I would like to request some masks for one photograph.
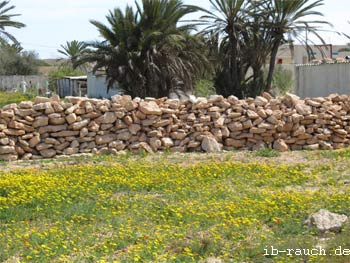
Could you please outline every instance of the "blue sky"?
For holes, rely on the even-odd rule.
[[[117,7],[123,8],[128,4],[132,5],[134,0],[31,0],[11,0],[9,4],[17,6],[12,13],[22,14],[15,19],[24,23],[28,27],[9,31],[16,36],[26,50],[36,50],[39,54],[41,58],[56,58],[60,57],[56,50],[67,41],[75,40],[86,41],[98,39],[98,33],[94,27],[89,22],[90,18],[96,20],[103,22],[108,11]],[[334,30],[346,33],[350,35],[350,24],[346,21],[350,21],[350,17],[349,8],[350,4],[349,0],[324,0],[325,5],[318,9],[325,15],[325,19],[334,25]],[[323,32],[321,34],[327,43],[338,44],[344,44],[350,42],[350,40],[332,33]],[[183,0],[187,4],[194,4],[209,9],[210,5],[209,0]]]

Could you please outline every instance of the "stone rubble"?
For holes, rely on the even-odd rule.
[[[91,99],[83,97],[68,97],[63,102],[56,96],[51,98],[37,97],[34,102],[28,101],[7,105],[0,109],[0,160],[36,159],[80,153],[115,153],[127,150],[134,152],[140,151],[153,152],[166,150],[183,152],[194,151],[219,152],[223,150],[248,149],[253,150],[270,147],[280,151],[301,150],[336,149],[350,146],[350,96],[333,94],[323,98],[311,98],[301,99],[293,94],[287,94],[283,97],[275,98],[265,92],[259,97],[240,100],[233,96],[227,98],[217,95],[206,98],[191,98],[186,101],[164,98],[147,98],[143,100],[125,95],[116,95],[110,100]]]

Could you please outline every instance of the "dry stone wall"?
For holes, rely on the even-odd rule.
[[[37,97],[34,102],[28,101],[8,105],[0,109],[0,160],[51,158],[57,155],[70,155],[80,153],[110,153],[117,154],[125,150],[134,151],[144,150],[150,152],[165,150],[184,152],[189,151],[199,151],[214,152],[223,150],[246,149],[254,150],[263,147],[272,147],[280,151],[308,149],[307,150],[342,148],[349,145],[350,133],[350,96],[334,94],[323,98],[302,99],[290,93],[280,98],[274,98],[265,92],[262,96],[240,100],[233,96],[226,98],[216,95],[209,98],[197,98],[182,102],[165,98],[158,99],[148,98],[144,100],[137,98],[133,99],[129,96],[115,96],[110,100],[69,97],[64,101],[55,96],[51,98]]]

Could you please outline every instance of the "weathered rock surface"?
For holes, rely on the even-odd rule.
[[[222,147],[214,138],[206,136],[207,137],[204,137],[201,145],[202,149],[206,152],[210,153],[214,152],[218,152],[222,151]]]
[[[40,154],[45,158],[51,158],[55,156],[56,155],[56,151],[53,149],[48,149],[40,151]]]
[[[279,139],[275,141],[273,145],[273,148],[278,151],[283,152],[288,151],[288,146],[283,139]]]
[[[324,232],[328,231],[337,232],[341,231],[342,228],[344,224],[348,221],[348,217],[346,215],[342,215],[330,212],[328,210],[322,209],[316,213],[312,214],[309,219],[304,222],[306,224],[310,227],[316,227],[319,231]]]
[[[96,144],[106,144],[110,143],[115,140],[116,140],[118,136],[115,134],[105,134],[107,135],[103,135],[99,136],[101,135],[96,136]]]
[[[147,101],[149,102],[143,101],[139,104],[140,111],[147,115],[160,115],[162,114],[162,110],[159,107],[156,102],[152,101]]]
[[[113,112],[105,112],[101,117],[97,119],[97,122],[104,124],[110,124],[115,122],[117,118],[116,114]]]
[[[66,116],[66,121],[67,119],[68,124],[71,124],[75,122],[77,118],[76,114],[74,113],[72,113]]]
[[[148,98],[143,100],[125,95],[116,95],[110,100],[104,100],[75,97],[67,97],[68,102],[63,102],[56,96],[51,98],[37,97],[34,102],[24,101],[18,104],[9,104],[0,109],[0,160],[40,158],[64,154],[109,152],[115,154],[124,150],[153,152],[167,149],[180,152],[193,151],[217,152],[222,150],[245,149],[255,150],[266,147],[274,148],[279,151],[298,150],[339,149],[350,145],[350,96],[333,94],[323,98],[308,98],[304,100],[293,94],[288,94],[280,98],[273,98],[268,92],[259,97],[240,100],[232,95],[226,99],[218,94],[207,98],[196,98],[190,95],[185,101],[163,98],[158,99]]]
[[[170,138],[162,138],[161,140],[162,144],[165,148],[169,148],[173,146],[174,144],[173,140]]]
[[[79,122],[77,122],[72,124],[72,128],[74,131],[79,130],[80,130],[88,125],[90,121],[89,119],[84,119],[86,120],[83,120]]]
[[[0,154],[16,154],[16,151],[14,146],[0,146]]]

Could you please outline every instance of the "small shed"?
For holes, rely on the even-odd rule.
[[[113,86],[108,89],[107,81],[106,80],[106,76],[103,71],[99,72],[96,72],[94,75],[92,72],[88,73],[87,78],[87,88],[88,86],[87,94],[89,98],[103,98],[110,99],[113,95],[122,94],[122,90],[118,88],[118,84]]]
[[[57,89],[57,93],[60,97],[73,96],[77,96],[81,97],[86,95],[87,93],[87,76],[66,76],[66,77],[59,79],[56,81]]]

